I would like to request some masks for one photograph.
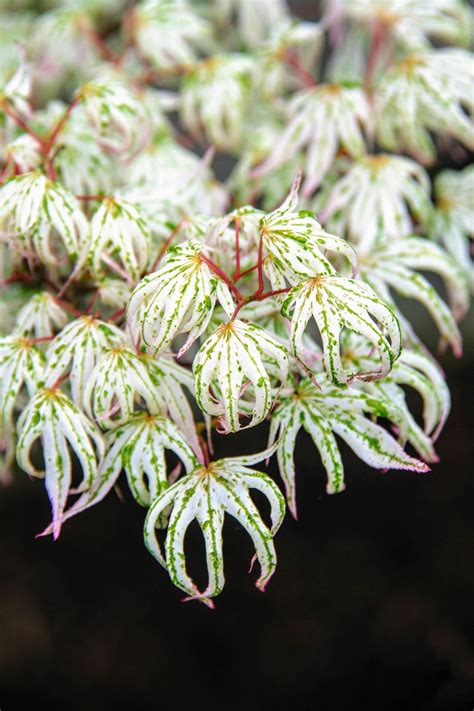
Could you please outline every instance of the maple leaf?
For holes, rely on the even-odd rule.
[[[334,276],[320,276],[303,282],[292,288],[282,305],[282,314],[291,320],[291,333],[290,340],[293,353],[301,360],[304,360],[303,335],[309,319],[313,316],[321,336],[323,347],[323,362],[327,373],[335,384],[346,384],[351,378],[370,379],[382,377],[389,372],[401,352],[401,336],[399,323],[392,309],[380,300],[374,291],[366,284],[358,280]],[[380,360],[379,366],[367,372],[345,372],[341,358],[340,338],[343,327],[365,336],[371,343]]]
[[[254,455],[222,459],[211,463],[208,467],[200,466],[166,490],[154,501],[149,510],[144,529],[145,543],[149,551],[168,572],[172,581],[192,599],[197,599],[213,608],[212,598],[221,592],[224,584],[224,575],[222,541],[222,529],[225,512],[234,517],[248,533],[252,539],[261,571],[256,586],[263,591],[276,568],[276,557],[273,538],[282,522],[285,512],[284,498],[271,478],[265,474],[248,467],[268,457],[275,451],[274,447]],[[204,537],[209,581],[205,590],[200,591],[187,572],[183,545],[186,532],[193,519],[197,520]],[[249,494],[249,489],[258,489],[268,500],[271,507],[271,529],[265,525]],[[163,526],[163,515],[171,507],[166,537],[164,554],[156,536],[156,524]]]
[[[381,426],[367,417],[389,417],[397,423],[401,418],[394,405],[390,406],[383,400],[372,397],[351,386],[337,387],[323,381],[319,390],[309,379],[303,379],[291,395],[284,397],[273,413],[270,432],[270,445],[279,436],[277,455],[281,475],[285,485],[288,505],[294,517],[297,518],[294,457],[295,441],[301,427],[309,433],[320,453],[328,478],[326,490],[330,495],[344,490],[344,468],[335,433],[348,444],[358,457],[371,466],[380,469],[406,469],[423,473],[429,470],[426,464],[409,456],[395,439]]]
[[[221,430],[234,432],[240,429],[254,426],[263,420],[269,412],[273,401],[274,390],[264,362],[264,357],[268,356],[275,361],[280,382],[285,382],[289,366],[287,349],[267,334],[260,326],[235,320],[222,325],[203,343],[193,362],[197,403],[206,414],[220,417]],[[254,403],[249,424],[242,428],[239,418],[239,410],[242,388],[247,386],[247,380],[253,387]],[[210,393],[215,379],[219,388],[220,400]]]
[[[18,465],[30,476],[44,478],[53,513],[52,530],[55,539],[60,535],[63,515],[69,494],[71,493],[72,467],[71,459],[67,444],[71,447],[79,463],[83,473],[83,478],[79,486],[74,488],[74,493],[82,492],[91,487],[97,475],[97,470],[106,450],[100,434],[88,419],[63,392],[58,389],[43,388],[37,391],[22,413],[17,424],[18,435],[17,456]],[[44,471],[38,470],[31,461],[31,451],[33,444],[41,438],[44,463]]]

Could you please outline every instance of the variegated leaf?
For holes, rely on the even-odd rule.
[[[1,438],[6,437],[13,431],[13,416],[15,405],[24,386],[30,398],[34,396],[37,389],[41,386],[44,379],[44,357],[41,351],[30,341],[23,337],[13,336],[0,339],[0,390]]]
[[[415,232],[416,221],[427,226],[432,216],[432,206],[430,200],[430,180],[425,170],[413,160],[402,156],[383,154],[365,156],[350,165],[344,176],[331,187],[323,209],[319,214],[320,221],[335,233],[355,243],[359,259],[368,255],[381,240],[395,240]]]
[[[304,356],[302,349],[302,336],[309,320],[313,315],[319,330],[323,345],[323,361],[327,373],[335,384],[344,384],[353,378],[372,380],[387,374],[400,354],[401,346],[401,337],[399,323],[391,308],[381,301],[373,290],[361,281],[337,276],[319,276],[293,287],[284,301],[282,308],[283,315],[292,319],[291,342],[293,353],[302,360]],[[380,359],[380,366],[367,372],[345,372],[341,358],[340,347],[340,340],[343,327],[367,337]]]
[[[165,457],[165,449],[174,452],[189,474],[198,464],[198,460],[175,424],[161,415],[152,415],[142,412],[135,415],[125,424],[106,434],[107,453],[99,467],[92,486],[80,496],[74,504],[63,514],[62,522],[67,520],[102,501],[115,485],[122,470],[126,472],[128,483],[135,499],[141,505],[147,507],[168,487],[168,481]],[[52,533],[52,526],[43,531],[45,535]]]
[[[184,391],[185,388],[191,396],[195,398],[194,378],[190,371],[176,363],[173,359],[162,356],[158,359],[147,357],[146,362],[154,383],[155,389],[161,402],[161,412],[169,417],[179,428],[199,459],[201,455],[201,449],[192,410]]]
[[[260,219],[259,232],[263,245],[264,269],[274,290],[284,288],[287,282],[294,285],[305,279],[321,274],[336,275],[337,271],[327,257],[326,252],[342,255],[348,259],[352,267],[353,275],[357,270],[357,255],[351,245],[346,241],[326,232],[317,221],[313,213],[306,211],[296,212],[301,173],[295,180],[288,196],[279,208]]]
[[[273,171],[287,161],[298,155],[301,148],[307,146],[306,177],[304,191],[307,196],[318,187],[333,163],[340,145],[354,158],[358,158],[366,152],[363,128],[367,134],[370,126],[370,114],[368,101],[361,87],[332,84],[319,84],[319,85],[299,92],[291,99],[289,107],[290,119],[275,142],[269,157],[252,175],[259,176]]]
[[[101,206],[92,218],[91,227],[91,245],[89,257],[90,268],[96,278],[102,277],[110,269],[120,275],[125,275],[131,283],[135,283],[145,271],[148,261],[150,242],[150,230],[142,214],[136,206],[122,199],[116,198],[110,198],[103,201]]]
[[[295,441],[301,427],[309,433],[320,453],[328,478],[326,490],[329,495],[344,490],[344,467],[335,434],[339,436],[348,444],[358,457],[371,466],[380,469],[406,469],[419,472],[429,471],[426,464],[409,456],[395,439],[382,427],[365,415],[389,418],[398,425],[402,420],[402,414],[397,411],[396,403],[392,404],[368,395],[351,386],[335,387],[328,383],[323,383],[320,390],[309,380],[304,378],[292,395],[284,397],[273,413],[270,432],[270,444],[279,435],[280,439],[277,451],[279,467],[285,486],[288,505],[294,517],[297,518],[294,457]]]
[[[17,423],[18,435],[17,458],[19,466],[30,475],[44,478],[53,513],[52,530],[55,539],[59,536],[64,512],[71,489],[72,470],[70,453],[67,445],[69,444],[81,466],[83,478],[79,486],[74,488],[74,492],[83,492],[92,486],[97,476],[97,471],[105,451],[103,439],[93,425],[65,394],[58,390],[45,388],[38,391],[26,407]],[[31,461],[31,448],[38,439],[41,439],[44,463],[44,471],[39,471]]]
[[[190,333],[179,354],[183,354],[205,330],[211,319],[217,300],[230,317],[234,309],[234,304],[228,287],[223,280],[216,276],[201,258],[203,245],[196,240],[191,240],[185,244],[168,250],[166,264],[156,272],[144,278],[133,291],[127,310],[127,318],[134,337],[141,335],[146,346],[159,353],[169,349],[174,338],[181,333]]]
[[[113,154],[133,155],[145,145],[149,138],[149,121],[143,103],[135,92],[124,82],[108,77],[82,85],[77,95],[94,130],[100,146]]]
[[[377,139],[380,144],[392,151],[408,151],[421,162],[431,164],[437,155],[430,133],[439,133],[452,136],[472,150],[474,149],[474,123],[471,118],[473,107],[472,82],[473,55],[466,50],[450,47],[426,51],[417,51],[404,57],[382,75],[375,94],[375,106],[377,118]],[[471,23],[466,17],[467,25]]]
[[[180,100],[180,113],[183,124],[190,133],[199,139],[206,137],[209,142],[226,152],[238,151],[244,137],[245,121],[251,97],[251,90],[256,67],[255,58],[248,54],[228,52],[214,55],[211,62],[205,59],[193,67],[184,78]],[[232,95],[232,102],[228,101],[228,95]]]
[[[45,386],[50,387],[61,377],[70,371],[70,380],[72,400],[78,407],[83,408],[84,392],[90,376],[98,360],[104,351],[124,343],[126,335],[116,327],[90,316],[84,316],[75,320],[64,328],[55,338],[50,345],[46,353]]]
[[[289,362],[287,349],[271,337],[259,326],[238,320],[233,320],[219,327],[202,345],[193,362],[197,402],[201,409],[207,414],[219,417],[222,430],[234,432],[242,428],[239,417],[242,389],[247,387],[250,382],[253,387],[255,400],[253,407],[251,421],[246,427],[251,427],[262,421],[270,411],[274,396],[271,381],[263,360],[266,355],[275,361],[279,380],[284,383],[288,372]],[[214,378],[219,386],[220,401],[216,397],[216,393],[210,392]]]
[[[192,599],[197,599],[212,607],[211,598],[220,593],[224,584],[222,541],[222,529],[225,513],[230,514],[239,522],[252,538],[261,572],[256,584],[263,591],[276,568],[276,555],[273,542],[273,537],[281,524],[285,511],[284,499],[276,485],[270,477],[260,472],[247,467],[270,456],[275,451],[274,447],[250,457],[220,459],[206,467],[199,467],[162,493],[151,505],[145,524],[145,543],[149,551],[168,571],[172,581]],[[184,548],[184,538],[189,525],[195,518],[203,533],[206,550],[208,577],[208,584],[204,591],[200,591],[187,572]],[[249,494],[251,488],[261,491],[268,500],[271,507],[271,529],[267,528]],[[156,525],[161,523],[162,516],[171,506],[171,511],[166,538],[164,554],[157,539]]]
[[[420,350],[415,350],[405,347],[390,373],[387,377],[372,383],[364,383],[363,389],[376,398],[384,401],[386,405],[394,404],[402,415],[402,423],[396,423],[399,434],[399,440],[403,441],[407,440],[424,460],[430,462],[437,462],[438,458],[433,445],[442,429],[449,413],[451,401],[449,391],[443,373],[431,356]],[[374,362],[371,343],[359,337],[344,338],[343,351],[343,359],[354,368],[364,369],[373,367]],[[407,404],[403,387],[413,388],[419,395],[423,403],[423,429],[417,422]]]
[[[133,38],[140,53],[152,66],[163,70],[167,70],[195,64],[198,54],[198,50],[209,46],[211,31],[210,24],[186,3],[167,2],[152,0],[147,1],[134,6],[130,30],[133,34]]]
[[[399,241],[383,244],[371,254],[362,267],[361,276],[383,298],[385,290],[379,284],[386,285],[404,297],[417,300],[427,309],[435,322],[443,338],[450,343],[456,356],[462,353],[462,338],[455,319],[460,318],[466,313],[469,305],[469,283],[466,274],[444,250],[429,240],[415,237],[410,237]],[[452,312],[425,276],[418,272],[432,272],[440,276],[444,281],[452,308]]]
[[[96,419],[102,428],[109,429],[126,423],[132,416],[140,403],[144,404],[150,414],[167,414],[179,426],[195,453],[200,451],[191,409],[182,389],[182,384],[191,391],[193,387],[190,374],[181,367],[164,358],[157,360],[147,354],[136,354],[125,346],[120,346],[107,351],[102,355],[89,377],[84,394],[84,407],[87,414]]]
[[[14,238],[11,242],[13,246],[22,256],[29,257],[35,254],[44,265],[58,266],[60,256],[57,239],[53,239],[53,231],[59,235],[65,251],[70,259],[77,262],[76,269],[82,265],[87,255],[88,243],[88,224],[76,198],[58,183],[46,178],[38,169],[29,173],[13,177],[6,181],[0,189],[0,221],[3,221],[4,227]]]
[[[13,333],[25,336],[32,335],[36,338],[47,338],[53,335],[55,331],[61,330],[68,323],[68,316],[50,293],[44,291],[33,296],[18,313]]]

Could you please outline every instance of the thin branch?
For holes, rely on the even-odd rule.
[[[148,271],[149,274],[155,271],[158,265],[165,254],[168,248],[173,240],[177,235],[182,227],[185,221],[184,219],[179,221],[163,244],[157,256],[152,265]]]
[[[29,125],[15,110],[10,107],[6,101],[2,101],[1,106],[2,110],[21,128],[33,138],[37,141],[41,148],[41,152],[45,151],[46,144],[45,140],[34,131]]]
[[[43,342],[47,342],[52,340],[56,337],[53,335],[49,336],[39,337],[36,338],[30,339],[30,343],[35,344]]]
[[[59,377],[49,388],[50,390],[54,390],[58,389],[61,384],[66,380],[68,379],[71,373],[70,374],[70,371],[65,374]]]
[[[252,300],[261,301],[267,298],[281,294],[288,293],[291,289],[291,287],[286,287],[288,288],[284,288],[276,290],[265,292],[261,294],[253,296],[248,301]]]
[[[56,296],[53,296],[55,303],[64,309],[77,317],[80,317],[84,315],[84,313],[67,302],[60,298]]]
[[[122,307],[107,318],[107,321],[114,321],[118,319],[125,314],[125,307]]]
[[[211,260],[207,257],[201,252],[200,255],[200,259],[209,266],[209,268],[225,282],[238,301],[241,301],[243,297],[241,293],[235,286],[225,273]]]
[[[121,63],[122,59],[120,55],[114,53],[102,37],[91,25],[88,21],[81,22],[82,30],[91,43],[99,52],[103,59],[117,65]]]
[[[300,80],[303,85],[308,88],[314,87],[317,83],[314,78],[302,65],[298,59],[295,53],[288,50],[286,50],[283,55],[284,60],[293,70],[295,74]]]
[[[71,102],[66,109],[61,117],[57,122],[55,126],[46,140],[44,149],[46,153],[49,153],[55,142],[58,136],[64,127],[66,123],[69,118],[72,111],[78,103],[80,99],[79,94],[73,98]]]
[[[364,88],[368,91],[372,88],[375,72],[377,67],[377,63],[386,35],[386,27],[381,21],[376,21],[373,26],[371,44],[364,80]]]
[[[240,279],[258,268],[258,264],[255,264],[255,265],[241,272],[240,272],[239,276],[234,280],[236,281],[240,280]]]
[[[82,201],[101,201],[105,200],[109,198],[109,196],[103,195],[75,195],[76,199]]]

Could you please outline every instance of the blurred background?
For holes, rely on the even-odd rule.
[[[436,447],[442,461],[427,475],[369,470],[342,444],[348,491],[331,498],[324,493],[324,474],[318,455],[307,435],[302,434],[297,453],[299,523],[288,516],[276,539],[279,567],[265,594],[254,589],[255,571],[247,576],[252,551],[249,538],[230,517],[225,524],[226,587],[213,612],[196,603],[180,603],[181,595],[142,544],[143,511],[126,496],[125,501],[112,494],[100,506],[67,523],[58,542],[34,537],[49,522],[49,504],[42,484],[18,472],[13,486],[0,492],[0,711],[22,711],[48,705],[49,711],[84,711],[193,708],[259,711],[277,703],[290,709],[406,711],[471,711],[474,705],[473,525],[473,408],[469,385],[472,378],[473,344],[472,316],[465,324],[466,354],[461,362],[447,355],[442,360],[454,398],[452,413]],[[242,434],[217,438],[217,457],[255,451],[266,447],[266,427]],[[193,526],[187,541],[198,582],[204,547]],[[294,13],[309,19],[314,17],[316,2],[292,2]],[[270,473],[279,481],[274,463]]]

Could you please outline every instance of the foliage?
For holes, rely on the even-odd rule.
[[[148,509],[144,532],[146,546],[186,596],[211,606],[224,585],[222,528],[227,513],[249,533],[261,571],[256,586],[263,590],[277,567],[274,537],[288,508],[297,517],[297,437],[306,431],[319,452],[330,495],[346,488],[339,438],[370,467],[425,472],[438,460],[434,446],[449,413],[450,397],[443,373],[411,322],[407,298],[423,306],[457,357],[463,351],[459,323],[468,310],[473,280],[471,258],[473,175],[466,150],[473,148],[473,62],[467,30],[473,14],[465,0],[327,0],[317,23],[292,17],[285,0],[100,0],[24,2],[24,12],[7,0],[0,11],[0,245],[2,251],[4,299],[0,345],[2,482],[10,482],[15,460],[28,475],[44,478],[53,520],[42,534],[58,537],[63,523],[99,503],[117,486],[123,471],[134,501]],[[269,423],[269,448],[260,454],[211,460],[221,435]],[[208,582],[202,590],[187,572],[185,534],[195,519],[205,542]],[[287,500],[271,476],[251,467],[275,455]],[[231,157],[234,167],[227,182],[213,173],[221,156]],[[271,505],[269,522],[251,497],[257,489]],[[411,411],[410,389],[422,398],[421,418]],[[453,170],[438,170],[448,160]]]

